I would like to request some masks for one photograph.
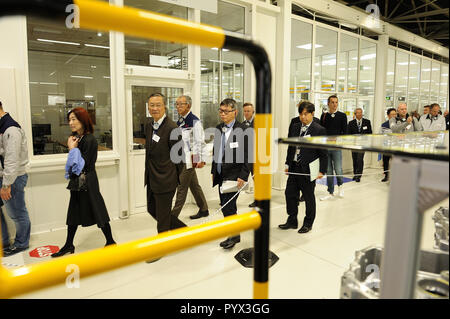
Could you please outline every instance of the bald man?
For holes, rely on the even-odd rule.
[[[419,121],[414,117],[409,115],[407,112],[407,107],[406,103],[400,103],[397,109],[397,117],[389,119],[389,126],[393,133],[405,133],[417,131],[423,131],[423,128]]]

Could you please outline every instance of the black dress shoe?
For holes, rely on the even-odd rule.
[[[381,182],[385,182],[389,181],[389,177],[387,176],[385,176],[381,181]]]
[[[158,257],[160,258],[150,259],[152,260],[147,260],[146,263],[153,263],[161,259],[163,257]]]
[[[298,223],[292,223],[288,221],[284,224],[279,225],[278,227],[281,229],[297,229],[298,227]]]
[[[358,177],[354,180],[357,182],[360,182],[361,178],[360,180],[360,177]]]
[[[254,208],[252,207],[256,207],[256,202],[254,201],[253,203],[249,204],[249,207]]]
[[[312,227],[302,226],[298,231],[298,233],[306,233],[312,230]]]
[[[203,211],[205,212],[199,211],[197,214],[190,216],[190,219],[197,219],[203,217],[207,217],[209,215],[209,211]]]
[[[220,244],[220,247],[223,247],[227,245],[230,240],[230,238],[227,238],[227,239],[221,242],[220,242],[219,246]]]
[[[228,243],[223,246],[224,249],[230,249],[234,247],[236,243],[239,243],[240,241],[240,236],[236,236],[234,237],[230,237]]]
[[[3,250],[3,256],[6,257],[14,255],[20,252],[24,251],[28,249],[28,247],[24,248],[18,248],[14,246],[11,247]]]
[[[74,253],[75,249],[75,247],[73,246],[63,246],[58,252],[51,255],[51,257],[59,257],[69,253],[72,254]]]

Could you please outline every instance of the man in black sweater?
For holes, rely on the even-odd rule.
[[[371,122],[367,119],[363,118],[363,112],[362,108],[358,107],[354,110],[355,115],[355,119],[349,122],[348,127],[348,134],[372,134]],[[361,176],[363,172],[364,162],[364,152],[352,152],[353,168],[354,175],[353,180],[360,183]]]
[[[298,196],[300,189],[304,196],[306,204],[306,212],[302,227],[297,231],[300,233],[308,233],[312,228],[316,213],[316,204],[314,192],[315,178],[322,178],[327,168],[327,154],[326,150],[291,146],[289,146],[286,159],[287,168],[285,172],[301,173],[306,175],[289,175],[285,191],[286,205],[288,216],[286,223],[278,226],[282,229],[296,229],[298,225],[297,217],[298,213]],[[309,136],[319,136],[327,134],[325,129],[313,120],[313,116],[315,108],[313,104],[309,102],[302,102],[299,106],[299,110],[301,123],[296,123],[290,133],[294,136],[308,137]],[[319,175],[313,177],[312,182],[309,174],[313,173],[310,169],[310,163],[314,161],[319,158]]]
[[[338,97],[335,95],[331,95],[328,99],[328,112],[321,115],[321,124],[326,130],[327,136],[347,135],[347,117],[345,113],[337,111],[338,105]],[[337,175],[338,195],[339,197],[343,197],[343,191],[342,187],[343,183],[342,158],[342,154],[341,150],[329,150],[328,153],[327,184],[329,194],[319,199],[322,200],[326,200],[331,199],[334,195],[334,177],[333,171]]]

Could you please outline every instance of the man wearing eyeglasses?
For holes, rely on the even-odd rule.
[[[190,216],[191,219],[197,219],[209,215],[207,202],[198,180],[195,168],[200,168],[204,167],[205,163],[206,154],[203,128],[199,119],[191,111],[192,100],[190,96],[182,95],[176,99],[176,107],[179,117],[177,124],[182,131],[184,146],[184,151],[186,155],[186,165],[180,176],[180,184],[177,189],[176,201],[171,213],[178,217],[185,202],[189,188],[193,195],[199,210],[195,215]]]
[[[171,158],[171,149],[182,140],[181,132],[175,122],[166,116],[166,97],[160,93],[155,93],[149,96],[148,105],[149,112],[152,117],[145,127],[146,138],[145,171],[145,184],[147,187],[147,209],[151,216],[155,218],[157,222],[157,229],[158,233],[164,232],[169,230],[187,226],[175,216],[171,214],[172,202],[176,190],[179,183],[179,177],[184,167],[182,146],[180,150],[182,154],[177,153],[179,159]]]
[[[242,188],[247,180],[250,172],[248,162],[248,149],[249,137],[244,132],[247,128],[236,120],[237,110],[237,104],[235,100],[231,99],[225,99],[220,103],[219,112],[220,118],[222,123],[217,126],[214,138],[213,159],[211,172],[213,181],[213,186],[218,185],[219,189],[220,203],[224,217],[237,214],[237,209],[236,202],[239,195],[235,190],[228,192],[222,188],[223,182],[228,181],[236,181],[238,189]],[[225,249],[231,249],[236,243],[240,242],[240,235],[228,237],[225,241],[220,243],[220,246]]]

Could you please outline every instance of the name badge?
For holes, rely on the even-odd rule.
[[[405,128],[409,130],[411,127],[411,125],[409,125]]]
[[[233,148],[238,148],[239,147],[238,142],[234,142],[230,143],[230,148],[235,149]]]
[[[159,142],[160,138],[158,135],[154,134],[152,138],[155,142]]]
[[[364,126],[363,129],[366,130],[367,128],[367,126]]]

